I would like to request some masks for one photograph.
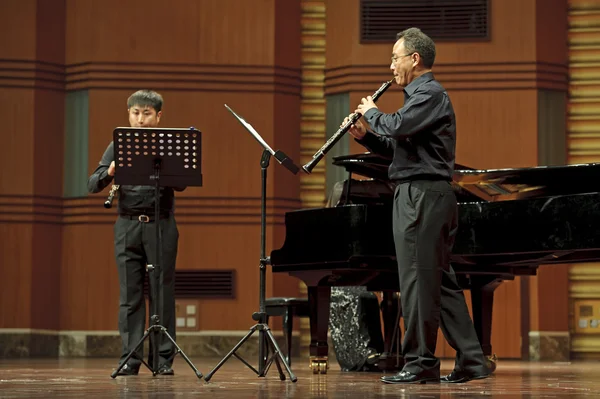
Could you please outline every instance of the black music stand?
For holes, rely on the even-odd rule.
[[[225,106],[234,116],[254,137],[264,148],[260,161],[261,173],[261,250],[259,264],[260,276],[259,299],[259,311],[253,313],[252,319],[258,322],[250,330],[218,364],[205,377],[205,381],[209,381],[214,373],[232,356],[237,358],[260,377],[265,377],[273,361],[275,361],[281,381],[285,380],[285,376],[281,367],[280,360],[288,373],[292,382],[296,382],[297,378],[286,361],[268,325],[266,317],[265,300],[266,267],[270,262],[270,258],[266,256],[266,238],[266,191],[267,171],[271,155],[292,173],[296,175],[299,169],[289,157],[280,151],[273,151],[254,128],[225,104]],[[259,333],[258,371],[235,352],[258,330]],[[265,350],[267,343],[271,345],[274,354],[267,359]]]
[[[164,128],[134,128],[118,127],[113,131],[115,168],[115,185],[153,185],[155,189],[155,223],[158,223],[160,212],[160,187],[175,187],[202,186],[201,161],[201,133],[193,127],[188,129]],[[177,350],[173,353],[172,358],[180,353],[199,379],[203,376],[177,344],[165,327],[160,324],[162,315],[157,314],[162,307],[162,300],[158,291],[159,283],[162,287],[161,275],[162,257],[162,235],[159,226],[156,226],[156,244],[155,265],[147,265],[151,288],[150,293],[151,310],[150,325],[137,345],[110,376],[114,379],[120,370],[134,354],[152,372],[153,376],[157,375],[159,367],[159,346],[163,333],[170,340]],[[151,337],[152,366],[148,365],[136,352],[147,337]]]

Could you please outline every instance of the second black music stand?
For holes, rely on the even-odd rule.
[[[162,298],[158,290],[162,283],[161,277],[162,257],[162,236],[159,224],[160,216],[160,187],[175,187],[202,186],[201,161],[201,133],[193,128],[185,129],[165,128],[135,128],[117,127],[113,133],[115,169],[115,185],[154,185],[155,204],[156,242],[155,265],[147,265],[151,289],[150,294],[151,309],[150,326],[136,346],[111,375],[113,379],[134,354],[155,376],[159,369],[159,346],[163,334],[169,339],[177,350],[172,357],[180,353],[199,379],[203,376],[177,344],[165,327],[161,325]],[[152,337],[150,348],[153,360],[150,367],[136,352],[148,337]]]
[[[286,361],[266,321],[267,315],[265,305],[266,268],[270,261],[266,254],[266,189],[267,169],[272,156],[281,164],[293,174],[297,174],[299,169],[290,158],[281,151],[274,151],[262,138],[254,128],[225,104],[225,106],[234,116],[254,137],[264,149],[260,160],[261,172],[261,250],[259,264],[260,275],[259,298],[259,311],[253,313],[252,319],[258,322],[250,330],[218,364],[205,376],[205,380],[209,381],[214,373],[232,356],[237,358],[260,377],[265,377],[271,364],[274,360],[281,380],[286,380],[279,362],[283,364],[289,375],[292,382],[296,382],[297,378]],[[259,331],[258,371],[235,352],[257,331]],[[268,360],[266,356],[269,343],[273,350],[273,354]]]

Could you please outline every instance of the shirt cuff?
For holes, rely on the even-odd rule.
[[[365,120],[368,124],[369,122],[369,120],[373,118],[375,115],[376,114],[381,112],[376,108],[372,108],[368,110],[367,110],[363,116]]]
[[[362,139],[359,139],[355,138],[355,141],[369,149],[373,146],[369,144],[377,144],[377,139],[376,134],[369,130],[368,129],[365,135]]]
[[[113,180],[114,176],[112,176],[108,175],[108,170],[104,170],[100,175],[99,177],[100,181],[105,181],[109,183]]]

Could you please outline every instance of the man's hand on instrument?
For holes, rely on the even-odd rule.
[[[364,137],[366,133],[366,129],[364,125],[362,124],[360,120],[358,120],[349,128],[348,133],[349,133],[354,137],[360,140]],[[351,116],[347,116],[344,120],[341,126],[340,127],[346,124],[350,120]]]
[[[355,111],[355,112],[360,114],[363,115],[370,109],[374,108],[378,109],[374,102],[371,96],[367,96],[369,97],[363,98],[361,100],[361,105],[360,103]]]
[[[116,167],[115,168],[115,163],[116,162],[112,161],[108,169],[107,174],[111,176],[113,176],[115,175],[115,171]]]

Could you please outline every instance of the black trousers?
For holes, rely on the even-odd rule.
[[[466,305],[465,299],[450,263],[450,257],[457,229],[457,220],[458,214],[456,198],[449,182],[443,181],[417,180],[398,185],[394,194],[393,226],[400,281],[401,302],[405,326],[405,334],[402,347],[402,351],[405,361],[404,371],[436,377],[440,375],[440,361],[435,355],[438,328],[440,327],[449,345],[457,351],[455,369],[464,369],[477,373],[485,373],[485,359]]]
[[[143,291],[143,284],[146,273],[146,264],[156,264],[156,225],[160,225],[162,237],[162,260],[159,284],[159,298],[152,298],[153,279],[149,279],[150,284],[150,309],[149,316],[152,316],[152,301],[158,300],[158,311],[160,324],[166,328],[169,334],[175,339],[175,318],[174,277],[179,235],[176,222],[174,217],[160,219],[160,223],[152,222],[144,223],[137,220],[119,216],[114,226],[114,238],[115,252],[118,271],[120,292],[119,309],[119,331],[122,341],[122,350],[121,361],[133,350],[145,332],[146,304]],[[171,342],[166,337],[161,340],[159,348],[159,365],[171,366],[172,361],[171,357],[175,350]],[[131,367],[140,367],[141,361],[132,357],[128,362]],[[143,346],[137,352],[143,359]],[[148,361],[151,366],[153,358],[151,352]]]

